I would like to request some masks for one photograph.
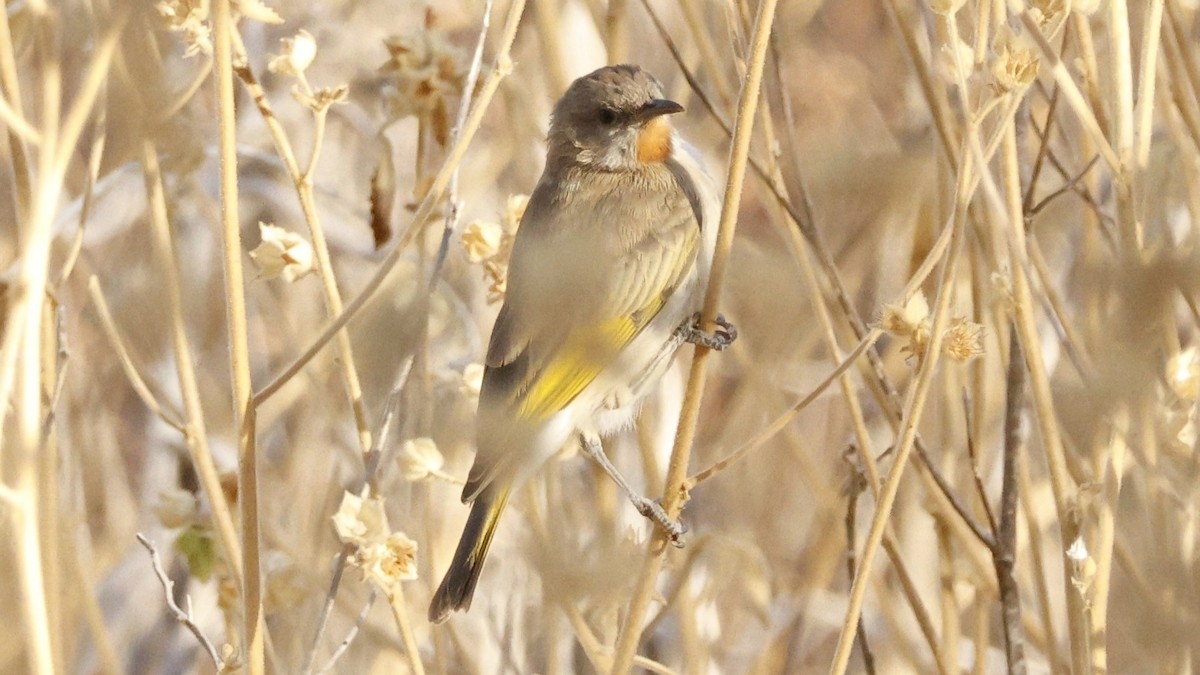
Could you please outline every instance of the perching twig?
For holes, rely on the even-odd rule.
[[[776,0],[763,0],[758,7],[746,76],[741,89],[730,155],[730,164],[719,223],[717,245],[704,298],[701,326],[711,326],[717,314],[717,306],[726,271],[740,204],[767,50],[775,13]],[[676,517],[686,500],[683,488],[686,484],[688,466],[699,416],[700,404],[706,379],[708,350],[698,346],[694,353],[677,433],[664,486],[663,506],[670,517]],[[642,624],[665,554],[665,539],[657,532],[647,549],[647,556],[626,614],[622,621],[615,648],[613,673],[622,675],[630,670],[642,630]]]
[[[190,595],[185,595],[187,610],[180,608],[174,598],[173,591],[174,583],[167,574],[162,564],[160,556],[155,546],[142,533],[137,533],[136,538],[149,553],[153,569],[157,578],[162,586],[166,603],[174,618],[190,631],[209,655],[217,672],[224,672],[228,665],[221,658],[216,648],[194,621],[192,614],[191,600]]]

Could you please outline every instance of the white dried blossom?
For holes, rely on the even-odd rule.
[[[476,398],[480,395],[485,368],[482,363],[470,363],[464,369],[462,375],[462,391],[469,397]]]
[[[298,84],[292,88],[292,94],[295,99],[315,112],[322,112],[335,104],[345,103],[348,99],[349,91],[349,86],[344,84],[333,87],[322,88],[310,92],[306,87]]]
[[[500,224],[487,221],[475,220],[468,224],[461,236],[461,242],[469,261],[473,263],[480,263],[493,257],[500,252],[504,231]]]
[[[983,341],[984,326],[961,317],[956,317],[951,320],[951,324],[946,330],[943,349],[950,357],[960,362],[965,362],[984,354]]]
[[[355,545],[356,549],[348,561],[362,572],[364,580],[370,580],[386,591],[401,581],[417,578],[416,556],[417,543],[401,532],[391,532],[381,497],[362,497],[346,491],[338,511],[332,518],[335,529],[341,542]]]
[[[383,506],[383,500],[378,497],[363,498],[353,493],[346,491],[337,513],[332,518],[335,530],[341,542],[361,546],[370,546],[383,542],[389,536],[390,532]]]
[[[360,546],[351,559],[351,564],[361,570],[364,580],[370,580],[382,589],[386,591],[402,581],[416,579],[418,575],[416,561],[417,543],[401,532],[392,533],[383,541],[367,546]]]
[[[273,9],[267,6],[260,0],[234,0],[234,7],[236,12],[245,18],[268,24],[278,24],[283,23],[283,18]]]
[[[301,29],[292,38],[284,38],[280,40],[282,49],[281,53],[272,57],[268,65],[268,70],[275,73],[301,77],[314,60],[317,50],[317,45],[314,37],[308,31]]]
[[[1066,554],[1071,563],[1071,582],[1086,604],[1090,602],[1089,593],[1096,574],[1096,565],[1081,537],[1077,537],[1070,547],[1066,550]]]
[[[1074,8],[1074,3],[1063,0],[1032,0],[1029,9],[1029,13],[1039,27],[1044,28],[1051,27],[1064,19],[1068,11]]]
[[[311,245],[299,235],[272,224],[260,222],[261,243],[249,254],[259,268],[259,278],[270,279],[280,277],[290,283],[314,270],[314,257]]]
[[[929,308],[927,300],[923,292],[918,290],[903,306],[891,304],[885,305],[883,317],[881,324],[882,329],[893,334],[903,336],[909,335],[927,323],[929,319]]]
[[[208,21],[208,4],[200,0],[163,0],[155,5],[156,10],[162,18],[168,30],[182,33],[184,42],[186,46],[184,56],[186,58],[201,54],[212,55],[211,27]]]
[[[492,260],[484,262],[484,269],[485,277],[488,283],[487,294],[487,299],[489,304],[494,304],[501,301],[505,298],[507,290],[507,264]]]
[[[401,446],[398,460],[402,474],[407,481],[418,481],[428,479],[439,473],[444,463],[444,459],[433,439],[426,437],[406,440]]]
[[[514,194],[507,197],[502,219],[502,224],[506,235],[515,234],[529,202],[529,195],[523,194]]]
[[[436,141],[444,146],[448,140],[450,131],[450,118],[448,100],[461,96],[466,78],[466,60],[463,53],[438,32],[426,30],[405,35],[391,37],[384,41],[390,57],[380,69],[387,77],[384,94],[389,116],[393,120],[413,116],[427,120]]]
[[[1077,537],[1066,551],[1067,557],[1074,563],[1081,563],[1089,558],[1089,553],[1085,543],[1081,537]]]
[[[997,87],[1003,92],[1024,87],[1030,84],[1037,76],[1040,65],[1040,59],[1036,49],[1027,36],[1019,35],[1004,26],[999,32],[994,47],[995,54],[990,68]]]
[[[898,337],[908,339],[903,349],[911,355],[920,358],[924,356],[930,336],[931,326],[929,307],[924,293],[919,290],[902,306],[891,304],[885,305],[880,325],[883,330]]]

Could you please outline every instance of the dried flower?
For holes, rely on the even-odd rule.
[[[427,437],[406,440],[401,447],[398,459],[402,474],[407,481],[418,481],[430,478],[439,473],[444,463],[444,459],[433,440]]]
[[[1071,583],[1086,601],[1091,586],[1095,576],[1096,566],[1081,536],[1078,536],[1066,551],[1066,556],[1071,562]]]
[[[1035,49],[1028,43],[1028,39],[1020,36],[1005,28],[1000,31],[994,47],[995,55],[991,65],[991,71],[998,89],[1005,91],[1021,88],[1031,83],[1037,76],[1040,65],[1040,60]]]
[[[390,57],[379,69],[389,77],[384,91],[389,116],[392,120],[413,116],[429,121],[436,140],[443,146],[448,141],[450,125],[447,100],[461,96],[465,85],[466,70],[463,53],[452,45],[439,33],[429,30],[410,34],[391,37],[384,41]]]
[[[491,260],[490,260],[484,263],[484,269],[485,277],[488,282],[487,295],[487,300],[489,304],[494,304],[503,300],[506,294],[507,288],[507,265]]]
[[[485,369],[484,365],[480,363],[470,363],[464,368],[462,376],[462,391],[470,397],[474,398],[478,397],[481,391],[483,377]]]
[[[929,308],[927,300],[923,292],[918,290],[903,306],[889,304],[885,305],[881,328],[890,333],[902,336],[909,335],[923,325],[927,324],[929,319]]]
[[[295,99],[315,112],[323,112],[334,104],[344,103],[348,100],[349,89],[348,85],[343,84],[335,87],[322,88],[310,93],[305,86],[297,85],[292,88],[292,94]]]
[[[383,541],[390,534],[382,498],[376,497],[363,498],[347,491],[344,495],[338,511],[333,517],[334,526],[340,541],[360,546],[368,546]]]
[[[502,215],[502,223],[505,234],[511,235],[515,234],[529,202],[529,195],[523,194],[514,194],[507,198],[504,211]]]
[[[468,258],[473,263],[480,263],[495,256],[500,250],[504,232],[500,224],[492,222],[476,220],[471,222],[465,229],[461,237],[461,241]]]
[[[163,19],[169,31],[183,33],[183,39],[186,46],[184,57],[186,58],[200,54],[212,55],[211,27],[208,22],[208,4],[202,0],[164,0],[155,4],[155,9]]]
[[[965,362],[982,355],[984,351],[982,342],[984,327],[980,324],[973,322],[961,317],[951,319],[951,324],[947,329],[945,334],[944,351],[957,361]]]
[[[267,6],[260,0],[234,0],[234,8],[236,12],[245,18],[268,24],[278,24],[283,23],[283,18],[273,9]]]
[[[270,59],[268,66],[268,71],[276,73],[301,77],[316,57],[317,47],[315,39],[308,31],[302,29],[297,32],[295,36],[281,39],[282,52]]]
[[[1073,542],[1066,552],[1067,557],[1074,563],[1081,563],[1089,557],[1089,553],[1085,543],[1081,537],[1077,537]]]
[[[417,543],[403,533],[397,532],[389,535],[384,541],[368,546],[360,546],[351,559],[351,563],[362,571],[364,580],[370,580],[386,591],[402,581],[416,579],[418,575],[416,561]]]
[[[880,326],[884,331],[909,340],[904,350],[919,358],[924,356],[930,333],[929,307],[923,292],[917,291],[903,306],[886,304]]]
[[[1065,0],[1031,0],[1029,10],[1031,16],[1040,28],[1044,29],[1054,26],[1064,19],[1069,9],[1073,9],[1076,3]]]
[[[381,497],[362,497],[346,491],[338,511],[333,517],[334,526],[340,540],[344,543],[354,544],[357,548],[350,560],[351,564],[362,571],[364,580],[371,580],[385,590],[404,580],[417,579],[417,570],[415,560],[418,545],[402,532],[391,532]]]
[[[311,245],[299,235],[288,231],[272,224],[260,222],[261,243],[249,254],[259,268],[259,277],[265,279],[281,277],[289,283],[313,271],[314,260]]]
[[[487,283],[487,299],[489,303],[496,303],[504,298],[507,287],[507,266],[515,239],[515,235],[529,201],[529,195],[515,194],[507,198],[504,209],[500,215],[500,223],[485,221],[473,221],[465,230],[461,239],[469,260],[473,263],[483,262],[484,279]]]

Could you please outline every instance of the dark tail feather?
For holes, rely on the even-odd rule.
[[[508,488],[497,491],[489,487],[480,493],[474,501],[452,562],[433,598],[429,609],[428,618],[433,623],[444,622],[452,611],[468,609],[501,514],[509,496]]]

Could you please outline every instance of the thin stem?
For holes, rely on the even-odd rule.
[[[857,471],[851,462],[851,486],[848,492],[846,512],[844,523],[846,539],[846,566],[849,580],[853,580],[856,575],[856,556],[855,552],[856,540],[857,505],[859,496],[867,486],[867,481],[865,475]],[[858,620],[857,633],[857,641],[863,661],[863,666],[868,675],[874,675],[876,671],[874,655],[871,651],[861,615]]]
[[[321,669],[317,672],[322,674],[330,671],[336,663],[345,653],[358,634],[362,626],[365,622],[377,598],[377,591],[372,589],[367,601],[357,617],[354,624],[348,632],[346,636],[331,655],[329,659]],[[306,667],[305,672],[310,672]]]
[[[332,316],[340,314],[343,308],[341,295],[324,231],[315,202],[313,175],[323,147],[328,107],[319,107],[313,111],[314,138],[308,164],[302,171],[286,132],[272,110],[264,91],[248,63],[240,34],[235,29],[232,38],[238,64],[234,71],[250,94],[257,107],[295,188],[303,216],[308,227],[327,309]],[[371,447],[370,431],[367,421],[361,385],[348,332],[340,329],[336,336],[337,361],[351,405],[361,452],[366,453]],[[307,90],[308,86],[302,79],[302,83]]]
[[[176,601],[173,590],[174,583],[167,574],[162,564],[160,556],[155,546],[143,534],[138,533],[136,537],[138,541],[147,551],[150,557],[153,570],[162,588],[166,603],[176,621],[188,629],[208,654],[217,672],[224,672],[224,664],[216,648],[195,622],[193,617],[190,596],[185,596],[187,608],[180,608]]]
[[[232,565],[236,582],[240,586],[244,579],[242,553],[232,513],[220,483],[220,477],[210,450],[203,407],[193,360],[193,354],[183,315],[183,297],[174,241],[171,234],[157,151],[152,140],[147,139],[142,142],[142,164],[149,205],[153,245],[161,276],[167,291],[173,351],[176,369],[187,418],[187,426],[182,430],[193,464],[213,513],[216,530],[227,561]],[[102,304],[97,282],[92,278],[93,299]]]
[[[239,496],[241,520],[243,583],[242,604],[244,625],[242,647],[249,675],[264,674],[265,623],[263,613],[263,591],[261,583],[260,534],[257,455],[255,442],[254,407],[251,388],[244,278],[242,264],[243,252],[238,214],[238,188],[236,142],[236,115],[233,90],[232,35],[235,31],[229,0],[215,0],[213,7],[214,76],[217,93],[220,172],[221,222],[228,344],[232,385],[233,427],[237,431],[239,466]]]
[[[494,0],[486,0],[471,63],[469,67],[451,136],[451,145],[455,144],[467,120],[471,105],[472,97],[481,69],[484,47],[493,9]],[[441,271],[449,251],[450,244],[457,226],[460,208],[458,189],[460,165],[453,168],[448,186],[447,209],[443,234],[428,286],[430,293],[435,289]],[[428,322],[428,312],[423,315]],[[424,308],[428,309],[428,302]]]
[[[751,54],[739,101],[730,156],[730,166],[717,234],[718,239],[701,314],[701,326],[713,326],[736,226],[765,62],[777,0],[764,0],[759,4],[751,44]],[[684,502],[688,465],[696,430],[707,369],[709,350],[698,346],[695,350],[677,433],[669,465],[664,489],[663,506],[671,518],[677,517]],[[630,670],[642,630],[642,622],[649,605],[652,591],[666,553],[666,542],[661,531],[657,531],[648,546],[646,561],[618,635],[612,672],[622,675]]]
[[[424,675],[425,671],[421,660],[419,651],[408,614],[401,584],[396,584],[385,592],[395,620],[399,628],[411,671],[415,675]]]
[[[786,411],[759,433],[736,450],[704,470],[699,471],[688,478],[684,485],[685,491],[690,491],[697,485],[713,477],[755,449],[759,447],[788,425],[796,415],[814,401],[853,365],[863,354],[869,350],[882,335],[882,331],[876,329],[860,342],[858,346],[823,380],[798,402]]]
[[[134,391],[152,413],[159,417],[164,423],[182,433],[186,433],[186,428],[180,418],[178,411],[166,409],[151,390],[137,368],[116,326],[110,310],[101,290],[97,278],[93,275],[89,280],[88,287],[91,300],[96,309],[98,318],[104,333]]]
[[[1023,675],[1026,671],[1024,651],[1024,634],[1021,623],[1020,589],[1015,577],[1017,546],[1018,468],[1027,435],[1027,426],[1023,420],[1027,392],[1026,385],[1027,378],[1020,341],[1015,328],[1010,334],[1009,361],[1006,385],[1007,392],[1004,433],[1004,447],[1000,517],[993,557],[1000,594],[1002,624],[1004,629],[1005,651],[1009,675]]]

